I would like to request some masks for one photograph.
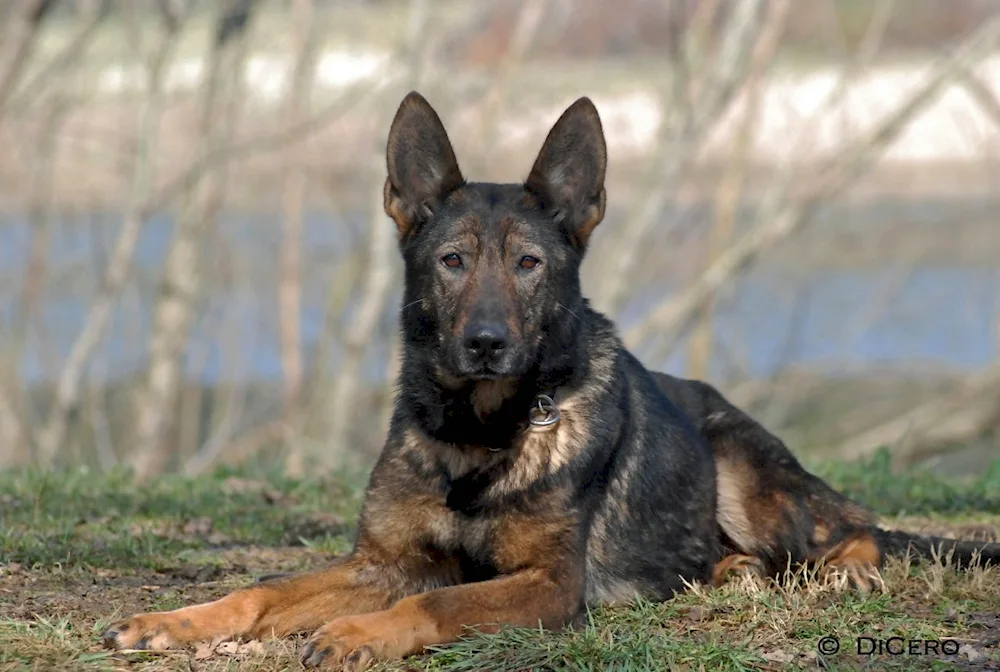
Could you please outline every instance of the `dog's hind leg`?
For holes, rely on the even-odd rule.
[[[781,442],[738,410],[732,409],[714,415],[704,426],[704,432],[713,449],[717,474],[717,522],[726,545],[737,552],[757,558],[768,575],[777,576],[789,569],[820,565],[825,576],[836,569],[843,570],[858,591],[867,593],[878,583],[882,557],[879,543],[873,535],[871,515],[804,469]]]
[[[810,562],[818,562],[821,574],[826,577],[836,574],[845,575],[850,584],[862,594],[867,594],[883,583],[879,569],[883,561],[883,555],[876,539],[870,531],[860,531],[830,548],[819,559],[810,558]]]
[[[735,572],[751,570],[761,574],[776,576],[789,569],[793,570],[804,565],[819,568],[822,577],[831,576],[834,571],[845,573],[851,584],[862,593],[869,593],[880,581],[879,572],[882,562],[881,547],[856,506],[838,501],[819,488],[805,494],[794,487],[770,487],[752,465],[730,456],[717,459],[718,504],[717,519],[725,545],[736,551],[716,564],[714,575],[716,586]]]
[[[747,556],[755,558],[766,574],[774,576],[803,563],[849,568],[848,573],[861,579],[872,575],[872,569],[881,565],[880,545],[872,536],[873,525],[870,514],[803,468],[784,443],[706,383],[680,379],[657,372],[655,377],[660,388],[691,420],[712,449],[717,471],[717,520],[724,545],[734,554],[721,560],[716,569],[716,580],[724,580],[733,570],[758,564],[747,560]],[[872,586],[869,581],[858,586],[863,590]]]
[[[733,553],[726,556],[716,564],[713,570],[713,585],[717,587],[725,583],[734,575],[750,575],[761,576],[764,571],[764,566],[761,560],[755,556],[738,553]]]

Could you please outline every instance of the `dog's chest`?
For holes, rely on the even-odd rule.
[[[507,569],[505,559],[517,553],[526,530],[538,529],[536,522],[569,515],[566,488],[554,487],[550,477],[568,463],[579,448],[582,427],[570,413],[564,413],[559,426],[548,431],[524,432],[508,450],[492,451],[476,446],[458,446],[435,441],[412,431],[404,445],[428,467],[440,477],[439,503],[423,523],[430,544],[437,552],[459,562],[470,580],[500,573]]]
[[[528,430],[516,437],[508,450],[493,451],[477,446],[457,446],[438,444],[435,451],[437,461],[448,481],[449,506],[468,513],[476,508],[519,496],[535,484],[563,469],[577,455],[583,451],[585,439],[582,424],[566,411],[557,427]]]
[[[425,543],[431,555],[449,559],[459,567],[464,581],[473,581],[491,578],[498,574],[496,544],[498,537],[497,520],[487,514],[469,515],[444,505],[433,515],[427,516],[424,522],[424,527],[426,534]]]

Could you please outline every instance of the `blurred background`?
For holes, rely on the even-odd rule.
[[[402,281],[393,223],[381,212],[385,137],[404,93],[418,88],[441,114],[467,178],[517,182],[525,177],[550,125],[577,96],[591,96],[602,115],[609,147],[608,214],[592,240],[583,285],[594,306],[615,318],[626,341],[647,366],[710,381],[788,442],[799,455],[856,460],[887,447],[898,465],[924,464],[953,475],[981,471],[1000,450],[1000,0],[493,0],[11,0],[0,5],[0,467],[84,465],[107,471],[125,464],[144,478],[171,471],[197,475],[224,465],[263,464],[295,476],[372,462],[383,441],[398,356],[396,325]]]

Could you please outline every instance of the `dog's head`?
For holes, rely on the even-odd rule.
[[[387,147],[388,176],[384,194],[385,211],[398,226],[400,248],[405,262],[406,284],[403,317],[407,340],[424,349],[442,383],[453,387],[472,381],[513,379],[523,376],[537,366],[540,346],[546,335],[573,320],[580,303],[579,267],[590,235],[604,216],[606,148],[599,115],[589,98],[580,98],[563,113],[549,134],[524,184],[469,183],[464,179],[447,134],[436,112],[421,95],[413,91],[402,101],[390,129]]]

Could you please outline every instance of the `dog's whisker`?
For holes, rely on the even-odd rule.
[[[402,306],[399,310],[405,310],[408,308],[418,304],[422,304],[425,300],[424,298],[419,298],[415,300]]]
[[[563,304],[558,302],[555,305],[559,308],[563,309],[575,318],[582,323],[583,322],[582,318],[573,311]]]

